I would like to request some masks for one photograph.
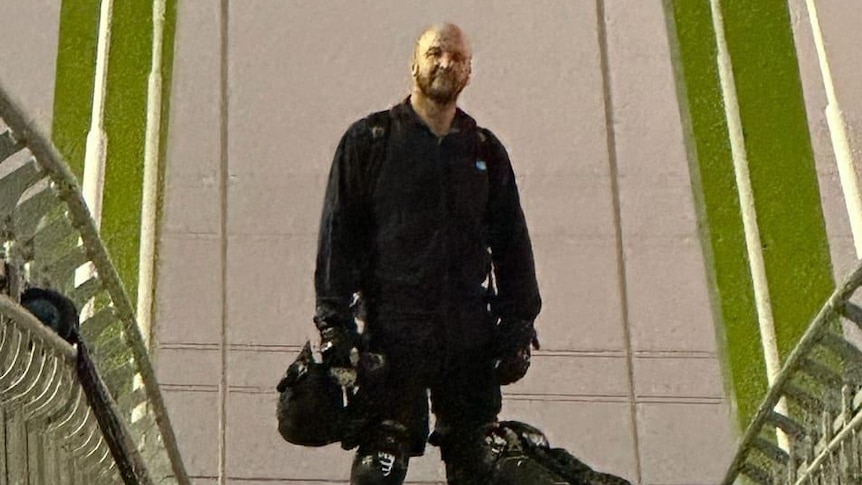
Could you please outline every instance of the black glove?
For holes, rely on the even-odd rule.
[[[532,321],[522,320],[502,320],[497,329],[497,347],[495,367],[498,383],[502,385],[512,384],[524,377],[530,367],[531,349],[539,349],[540,347],[536,332]]]
[[[359,346],[360,338],[355,322],[352,318],[348,319],[322,318],[315,317],[314,321],[320,333],[320,349],[323,359],[323,363],[331,367],[353,367],[351,360],[351,351]]]

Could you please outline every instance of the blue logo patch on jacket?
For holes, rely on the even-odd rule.
[[[476,168],[481,171],[485,171],[487,170],[487,166],[485,161],[481,160],[477,160],[475,163]]]

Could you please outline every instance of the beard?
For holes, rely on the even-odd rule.
[[[466,85],[466,78],[463,80],[459,80],[454,72],[443,72],[439,70],[426,74],[417,73],[414,77],[415,82],[421,93],[434,102],[443,105],[452,103],[456,101],[459,95]]]

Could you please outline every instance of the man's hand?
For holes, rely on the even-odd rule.
[[[518,320],[504,320],[498,325],[497,350],[497,358],[495,362],[495,368],[499,385],[511,384],[523,378],[530,367],[531,349],[539,349],[540,347],[536,332],[532,321]]]
[[[340,322],[326,321],[315,318],[315,322],[320,333],[321,338],[320,343],[320,349],[323,359],[323,363],[331,367],[354,367],[351,358],[351,352],[359,346],[360,338],[354,322]]]

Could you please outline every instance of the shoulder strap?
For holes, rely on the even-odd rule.
[[[373,113],[367,116],[365,120],[368,131],[360,134],[359,139],[361,143],[360,153],[367,154],[367,159],[363,160],[361,173],[362,177],[362,188],[361,203],[369,218],[373,218],[373,199],[377,184],[378,175],[385,156],[391,123],[390,109]],[[355,304],[354,312],[364,316],[367,312],[367,302],[360,291],[360,298]],[[368,273],[368,259],[361,266],[360,273],[362,274],[361,278],[365,279]]]
[[[368,190],[367,195],[369,203],[373,198],[378,174],[381,165],[385,156],[388,138],[391,125],[391,114],[389,109],[383,111],[375,112],[368,116],[368,126],[371,133],[371,146],[369,152],[369,157],[367,170],[367,186]]]
[[[377,141],[387,136],[389,127],[391,121],[390,110],[385,110],[383,111],[375,112],[368,116],[368,124],[371,130],[373,140]]]
[[[490,173],[492,161],[493,154],[491,152],[491,137],[490,133],[487,129],[477,126],[475,131],[476,135],[476,147],[477,161],[483,161],[486,165],[485,171],[486,175]],[[496,298],[497,290],[494,274],[494,266],[492,262],[487,269],[487,274],[486,303],[490,311],[492,301]]]
[[[476,130],[477,136],[477,156],[487,164],[487,173],[490,174],[491,168],[491,164],[496,161],[497,154],[495,152],[494,141],[494,136],[488,129],[477,126]]]

